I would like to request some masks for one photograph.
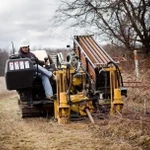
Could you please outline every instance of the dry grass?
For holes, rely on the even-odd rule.
[[[83,150],[126,150],[150,150],[150,130],[149,132],[150,121],[149,117],[144,115],[142,112],[138,112],[134,110],[128,110],[128,107],[124,106],[123,117],[117,116],[109,117],[109,119],[99,120],[95,120],[96,124],[91,124],[88,120],[77,122],[72,122],[66,125],[60,125],[52,120],[44,118],[35,118],[21,119],[19,109],[17,103],[17,97],[11,97],[11,98],[0,101],[0,150],[10,150],[14,149],[23,150],[32,150],[36,149],[43,150],[59,150],[63,149],[72,150],[82,149]]]
[[[8,94],[8,91],[3,92],[0,96],[1,96],[0,105],[0,150],[62,150],[60,149],[69,150],[120,150],[150,150],[150,114],[145,114],[150,112],[150,92],[149,87],[146,89],[141,88],[139,89],[128,89],[128,97],[124,99],[125,104],[123,110],[122,116],[117,115],[109,117],[103,120],[95,120],[96,124],[91,124],[89,120],[82,121],[72,122],[66,125],[59,125],[51,119],[43,118],[36,118],[20,119],[20,112],[17,103],[17,97],[11,94]],[[149,70],[144,71],[146,76],[142,75],[144,80],[150,85],[150,74]]]

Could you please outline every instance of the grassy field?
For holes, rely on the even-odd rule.
[[[20,112],[19,108],[17,104],[17,99],[16,95],[1,99],[0,104],[0,150],[10,150],[14,149],[23,150],[59,150],[63,149],[68,150],[75,150],[79,149],[84,150],[142,150],[150,150],[150,132],[149,128],[150,124],[150,115],[145,115],[140,111],[131,109],[130,107],[135,108],[133,104],[128,107],[129,103],[125,105],[122,116],[118,116],[118,115],[111,117],[110,116],[106,119],[99,120],[95,120],[96,124],[91,124],[89,120],[78,121],[65,125],[59,125],[51,119],[45,118],[30,118],[22,119],[20,116]],[[138,105],[138,108],[143,108]]]
[[[8,92],[5,87],[3,78],[0,78],[1,87],[0,88],[0,150],[63,150],[61,149],[68,150],[150,150],[150,85],[150,70],[146,68],[146,69],[141,70],[141,79],[145,80],[148,86],[147,88],[128,88],[128,97],[124,99],[124,104],[123,111],[122,115],[118,114],[113,116],[109,116],[104,119],[95,119],[95,124],[91,124],[88,119],[80,121],[72,122],[69,124],[64,125],[60,125],[52,119],[44,118],[28,118],[22,119],[20,114],[20,110],[17,103],[17,97],[14,91],[12,92]],[[129,73],[125,74],[124,72],[124,77],[128,77]],[[131,71],[129,76],[132,76]]]

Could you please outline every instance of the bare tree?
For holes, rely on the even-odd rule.
[[[54,17],[56,22],[61,24],[63,22],[67,20],[72,20],[72,26],[78,26],[82,27],[89,26],[94,26],[98,29],[99,35],[104,35],[113,40],[114,43],[118,42],[124,45],[129,49],[133,49],[136,47],[137,43],[146,51],[146,53],[150,52],[150,1],[148,0],[69,0],[67,1],[62,1],[62,5],[58,8]]]

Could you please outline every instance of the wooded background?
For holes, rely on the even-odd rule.
[[[0,50],[0,76],[3,76],[4,74],[5,63],[8,58],[8,54],[9,55],[5,50],[1,49]]]

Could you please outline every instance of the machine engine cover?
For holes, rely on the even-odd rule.
[[[33,65],[32,61],[28,58],[20,58],[16,59],[10,59],[6,61],[5,70],[5,78],[6,86],[8,90],[16,90],[21,88],[32,87],[34,72]]]

